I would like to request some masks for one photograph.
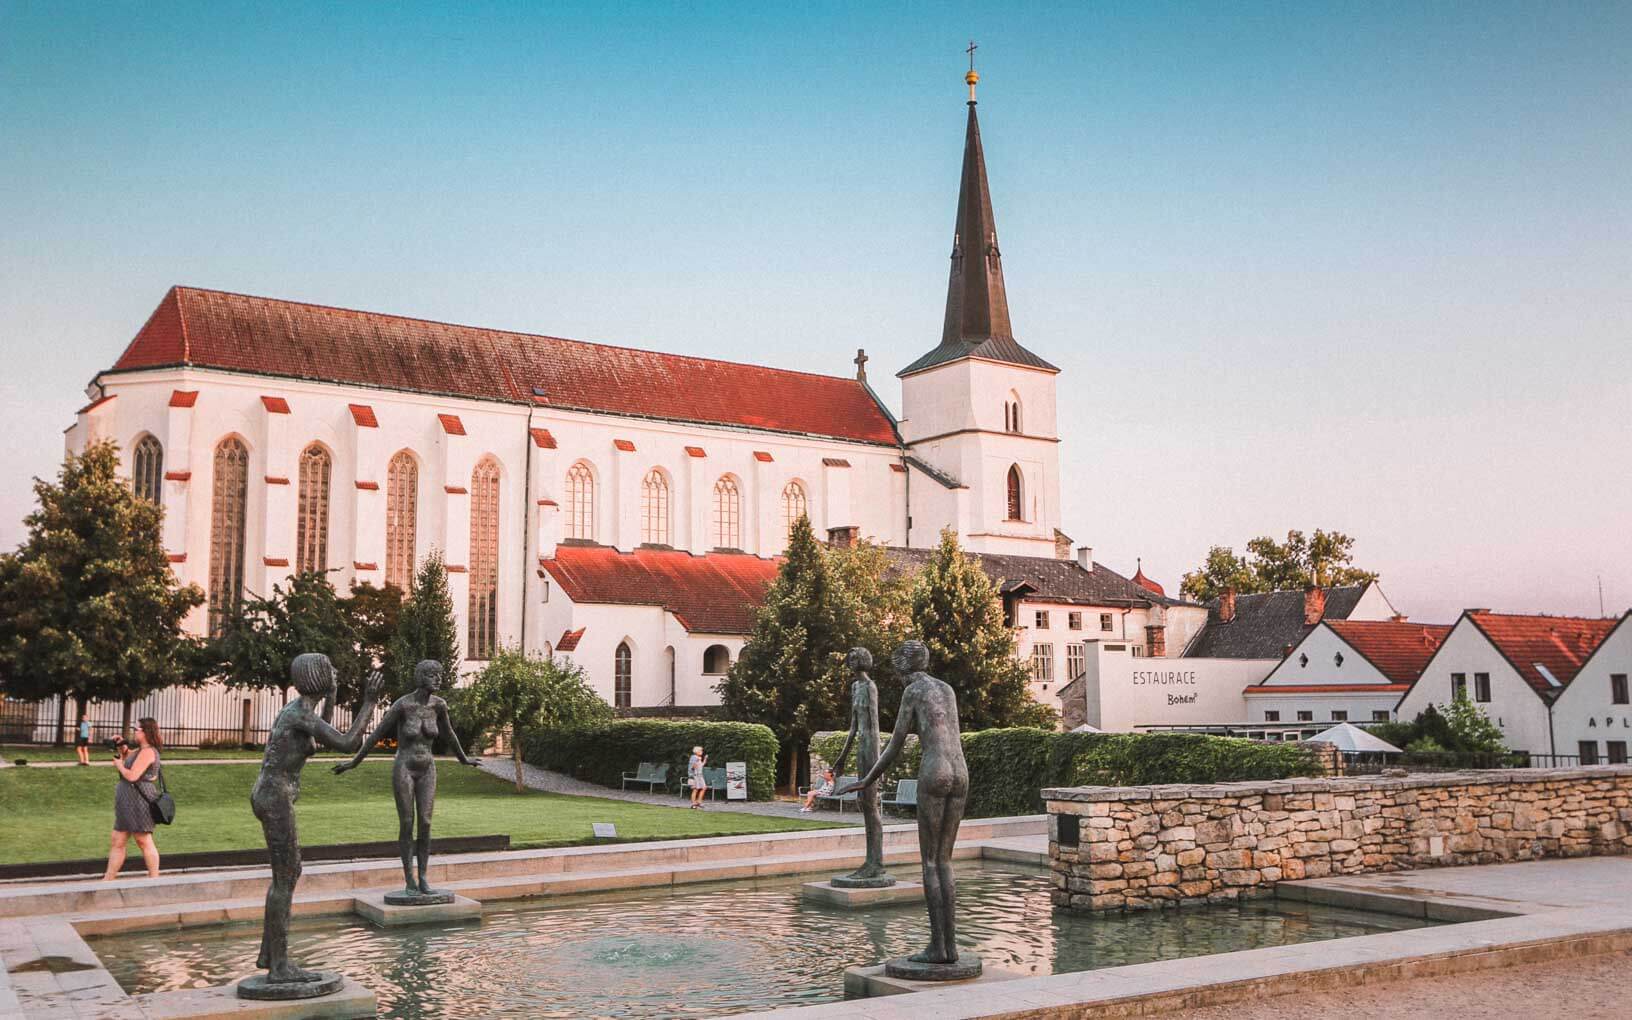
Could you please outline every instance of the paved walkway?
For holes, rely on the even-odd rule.
[[[587,796],[687,810],[686,800],[677,793],[655,793],[607,788],[535,766],[523,763],[523,783],[530,788],[546,792],[574,796]],[[798,804],[791,801],[754,802],[756,801],[704,800],[705,810],[813,820],[839,825],[860,825],[861,819],[856,812],[839,813],[831,810],[821,810],[808,814],[800,812]],[[514,781],[513,761],[508,758],[484,757],[479,760],[484,771],[510,782]]]

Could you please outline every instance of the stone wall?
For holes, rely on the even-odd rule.
[[[1632,765],[1547,769],[1501,770],[1387,777],[1340,778],[1233,783],[1202,786],[1091,787],[1045,790],[1056,906],[1089,910],[1143,909],[1228,900],[1270,892],[1276,882],[1333,875],[1558,857],[1632,853]]]

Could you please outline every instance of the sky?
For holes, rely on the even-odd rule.
[[[52,4],[0,1],[0,548],[21,542],[33,476],[54,474],[86,382],[114,361],[171,284],[185,284],[845,375],[859,346],[883,399],[900,410],[895,371],[939,341],[963,134],[965,46],[977,39],[982,128],[1016,337],[1059,367],[1063,529],[1115,570],[1143,569],[1173,591],[1212,546],[1316,527],[1345,531],[1396,607],[1418,621],[1451,621],[1463,607],[1594,615],[1632,602],[1632,3],[848,4]]]

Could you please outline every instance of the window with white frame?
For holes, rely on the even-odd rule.
[[[808,500],[803,486],[797,481],[790,481],[781,492],[784,542],[790,542],[794,526],[801,517],[808,517]]]
[[[670,490],[668,478],[660,469],[652,468],[642,481],[642,516],[641,539],[644,544],[659,545],[671,545],[671,525]]]
[[[1045,610],[1036,610],[1034,613],[1034,625],[1037,630],[1049,629],[1050,613]]]
[[[303,451],[300,458],[297,508],[296,573],[319,572],[327,570],[327,546],[332,458],[323,446],[313,443]]]
[[[1109,613],[1102,613],[1099,615],[1100,631],[1108,633],[1114,631],[1113,614]]]
[[[566,505],[565,538],[593,541],[595,537],[595,482],[593,473],[587,464],[578,461],[567,471],[565,491]]]
[[[238,608],[243,590],[248,470],[248,450],[240,439],[229,436],[216,446],[213,462],[210,550],[210,587],[208,595],[209,630],[212,636],[219,636]]]
[[[1052,644],[1037,644],[1032,647],[1031,664],[1032,678],[1033,682],[1048,683],[1054,680],[1054,650]]]
[[[1086,646],[1082,643],[1068,643],[1066,647],[1066,664],[1067,680],[1073,680],[1079,677],[1085,672],[1086,665]]]
[[[713,492],[713,543],[716,548],[727,549],[741,549],[741,494],[736,479],[731,475],[721,477],[715,484]]]
[[[132,456],[132,485],[134,493],[156,504],[161,502],[163,475],[163,452],[159,439],[147,433],[135,445]]]
[[[386,500],[386,548],[385,581],[404,592],[409,588],[416,564],[417,518],[417,463],[412,454],[405,450],[394,455],[388,465]]]
[[[1068,630],[1079,631],[1083,629],[1083,615],[1079,610],[1078,612],[1068,612]]]
[[[467,658],[475,660],[491,659],[496,646],[497,590],[499,555],[499,522],[500,474],[498,462],[490,456],[478,463],[472,474],[470,494],[470,545],[467,645]]]

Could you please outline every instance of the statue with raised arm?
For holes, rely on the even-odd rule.
[[[832,767],[836,775],[841,775],[851,750],[855,749],[858,775],[867,775],[879,757],[879,720],[877,687],[867,671],[873,667],[872,654],[864,647],[856,647],[848,653],[846,664],[855,677],[851,691],[851,720],[846,740]],[[860,789],[858,800],[865,827],[866,857],[861,867],[848,875],[832,877],[831,885],[842,888],[882,888],[893,886],[897,880],[884,871],[881,797],[877,785],[873,784]]]
[[[956,698],[951,686],[927,673],[928,649],[921,641],[908,640],[895,651],[891,662],[906,682],[891,739],[865,776],[835,792],[840,794],[874,785],[899,755],[909,734],[919,735],[922,755],[918,780],[917,814],[922,873],[931,931],[930,944],[922,953],[885,962],[887,976],[916,980],[958,980],[979,977],[983,967],[978,957],[960,952],[956,942],[956,896],[951,857],[969,791],[969,776],[961,745]]]
[[[453,902],[453,893],[431,889],[427,877],[431,825],[436,787],[436,770],[432,747],[440,733],[447,733],[455,757],[464,765],[477,766],[476,762],[467,757],[450,722],[446,701],[434,693],[442,680],[443,668],[437,660],[422,660],[415,666],[415,690],[395,701],[350,760],[334,766],[333,773],[340,774],[358,766],[381,740],[392,737],[397,741],[393,769],[393,788],[399,820],[399,845],[405,884],[403,891],[385,894],[385,902],[396,905],[422,905]],[[415,837],[416,815],[418,823],[417,844]],[[414,868],[417,853],[417,881]]]
[[[263,829],[269,853],[272,879],[266,898],[262,941],[256,965],[268,972],[243,979],[237,986],[238,997],[254,999],[305,999],[339,990],[345,980],[338,973],[303,970],[289,961],[287,945],[292,897],[302,869],[294,809],[302,767],[318,746],[349,753],[357,750],[383,684],[378,670],[369,675],[349,732],[341,733],[328,722],[336,689],[334,668],[326,655],[306,652],[294,658],[290,668],[291,684],[299,694],[278,713],[268,737],[262,766],[251,793],[252,808]],[[326,699],[332,703],[320,714],[318,705]]]

